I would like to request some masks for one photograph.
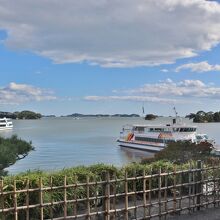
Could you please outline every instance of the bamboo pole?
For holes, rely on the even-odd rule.
[[[104,194],[105,196],[103,204],[104,204],[103,210],[104,212],[105,220],[110,220],[110,176],[108,171],[106,174],[105,172],[105,183],[103,189],[104,187]]]
[[[67,215],[67,187],[66,189],[67,183],[67,178],[65,174],[64,179],[64,219],[66,219]]]
[[[99,191],[97,181],[96,179],[95,184],[95,211],[97,214],[97,218],[98,216],[98,197]]]
[[[148,200],[149,206],[148,207],[148,211],[149,219],[151,219],[151,213],[152,201],[151,197],[153,196],[151,196],[152,184],[152,177],[153,179],[152,175],[153,177],[152,173],[153,171],[151,166],[149,181],[149,187]]]
[[[0,186],[1,198],[1,202],[2,216],[2,220],[5,220],[4,205],[4,193],[3,195],[4,191],[4,184],[3,180],[0,180]]]
[[[115,181],[113,185],[113,196],[114,194],[113,201],[113,208],[114,212],[113,219],[115,220],[117,215],[117,209],[116,211],[117,206],[116,208],[117,194],[117,176],[115,172],[114,171],[114,175],[113,176]]]
[[[206,194],[205,192],[206,200],[205,198],[206,204],[206,208],[208,208],[208,204],[209,198],[208,199],[209,195],[209,191],[208,193],[209,189],[208,184],[209,186],[208,177],[209,179],[208,171],[207,170],[203,171],[205,172],[205,176],[207,181],[205,181],[205,186]]]
[[[189,204],[188,205],[189,209],[189,213],[191,210],[191,201],[192,187],[191,183],[192,177],[192,173],[191,169],[192,171],[192,166],[190,162],[190,168],[188,174],[188,183],[190,184],[188,188],[189,192],[188,194],[189,198],[189,202],[188,200]]]
[[[215,208],[216,206],[216,171],[213,165],[213,202]]]
[[[192,173],[192,184],[193,190],[192,194],[193,204],[193,211],[195,211],[196,201],[195,202],[196,194],[196,181],[195,174],[195,170],[193,170]]]
[[[179,188],[179,199],[180,197],[179,202],[179,208],[181,213],[182,209],[182,195],[183,191],[182,193],[183,189],[183,169],[181,165],[181,173],[179,174],[180,176],[180,184],[181,186]]]
[[[87,176],[86,181],[86,188],[87,202],[86,200],[87,206],[87,219],[90,220],[91,219],[90,216],[90,199],[89,201],[90,197],[89,180],[89,176]]]
[[[176,197],[176,165],[174,165],[173,177],[174,181],[173,179],[174,183],[173,186],[173,210],[175,214],[176,211],[176,206],[177,202]]]
[[[16,184],[16,180],[14,180],[14,188],[13,186],[14,194],[13,192],[14,196],[14,220],[18,220],[18,216],[17,203],[17,199]]]
[[[53,219],[53,178],[51,175],[50,180],[50,218]]]
[[[204,204],[206,200],[206,192],[204,192],[204,187],[205,187],[207,186],[203,184],[205,184],[205,174],[203,168],[204,170],[204,163],[202,163],[201,174],[201,188],[202,198],[203,198],[201,202],[201,204],[204,208]]]
[[[146,218],[147,213],[146,212],[147,200],[146,196],[147,198],[146,191],[146,176],[145,178],[146,174],[146,172],[144,169],[143,174],[143,200],[144,210],[144,214],[143,218]]]
[[[128,220],[128,184],[127,175],[127,171],[125,171],[125,218],[123,219]]]
[[[200,159],[198,162],[197,160],[197,167],[198,171],[197,172],[197,176],[196,180],[198,183],[197,182],[197,187],[196,191],[197,195],[196,200],[197,210],[200,210],[201,202],[201,194],[200,196],[201,192],[201,188],[202,184],[201,183],[202,179],[202,175],[201,171],[202,167],[202,163]]]
[[[220,202],[219,198],[220,200],[220,194],[219,196],[220,187],[219,189],[220,185],[219,182],[220,184],[220,180],[217,180],[217,184],[216,182],[217,188],[217,197],[218,203],[217,203],[219,207]],[[216,173],[218,174],[220,170],[219,169],[218,167]]]
[[[161,219],[162,208],[161,199],[161,166],[159,169],[158,185],[158,200],[159,210],[158,208],[159,214],[158,212],[159,216],[159,219]]]
[[[29,195],[30,197],[29,192],[29,179],[27,179],[26,186],[26,191],[27,189],[26,196],[26,208],[27,206],[26,211],[26,220],[29,220],[30,216],[29,215]]]
[[[74,187],[74,202],[75,200],[73,207],[73,214],[75,217],[76,219],[77,213],[77,182],[78,180],[76,174],[74,177],[75,184]]]
[[[42,182],[42,178],[40,178],[39,181],[39,195],[40,209],[40,220],[43,220],[44,219],[44,215],[43,200],[43,189],[42,191],[43,186]]]
[[[164,182],[165,186],[164,195],[165,206],[164,207],[166,215],[165,213],[165,220],[167,218],[168,206],[167,207],[168,200],[167,196],[168,184],[168,179],[169,175],[167,175],[165,177],[165,184]],[[165,171],[168,173],[169,174],[169,171]]]
[[[134,212],[134,217],[136,220],[137,216],[137,192],[136,185],[137,179],[134,179],[133,182],[133,193],[134,191],[133,198]],[[134,171],[133,176],[136,177],[137,176],[136,171]]]

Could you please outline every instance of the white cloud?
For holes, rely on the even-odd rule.
[[[216,87],[213,85],[207,85],[203,82],[199,80],[185,80],[178,82],[173,82],[173,81],[169,79],[164,82],[162,82],[154,84],[146,84],[142,87],[126,91],[131,94],[142,94],[155,95],[161,97],[171,97],[200,98],[220,98],[220,87]]]
[[[170,78],[165,81],[154,84],[146,84],[138,88],[128,90],[124,91],[116,91],[119,93],[125,93],[128,95],[114,96],[88,96],[84,97],[84,100],[91,101],[105,101],[112,100],[131,101],[165,103],[194,103],[200,101],[200,99],[213,99],[218,100],[220,97],[220,87],[217,87],[212,84],[206,84],[199,80],[185,80],[177,82],[172,81]]]
[[[146,102],[163,103],[174,103],[178,102],[178,100],[165,98],[152,97],[142,96],[88,96],[84,97],[84,100],[89,101],[118,101],[116,100],[123,101],[129,101]]]
[[[56,98],[51,91],[47,90],[32,86],[33,85],[22,84],[18,84],[13,82],[8,85],[8,86],[0,88],[0,103],[3,104],[19,104],[31,101],[38,101],[51,100],[55,100]]]
[[[187,69],[191,71],[192,72],[203,72],[216,71],[220,71],[220,65],[212,65],[207,62],[208,61],[202,61],[204,62],[195,63],[191,63],[180,65],[182,66],[177,67],[175,71],[178,72],[182,70],[187,70]]]
[[[162,72],[166,73],[170,71],[167,69],[161,69],[161,73]]]
[[[48,57],[57,63],[88,62],[94,65],[98,64],[107,67],[122,67],[151,65],[173,63],[176,59],[196,56],[201,50],[209,50],[220,42],[220,4],[214,1],[198,0],[122,0],[82,0],[78,1],[62,0],[39,0],[35,1],[25,0],[0,0],[0,28],[7,31],[8,37],[5,41],[6,45],[11,48],[32,51],[43,56]]]

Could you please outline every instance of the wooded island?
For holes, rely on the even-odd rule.
[[[3,117],[14,119],[39,119],[43,116],[39,113],[36,113],[32,111],[24,110],[26,111],[16,112],[12,112],[14,113],[8,112],[2,112],[1,110],[0,114],[0,118],[5,118]]]

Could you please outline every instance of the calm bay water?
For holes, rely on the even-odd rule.
[[[24,159],[19,161],[8,169],[10,173],[15,173],[31,169],[31,170],[36,169],[46,170],[59,169],[79,165],[88,165],[98,163],[102,163],[113,164],[117,166],[121,166],[132,161],[138,161],[142,158],[151,156],[153,154],[132,150],[126,150],[122,149],[118,146],[116,141],[119,135],[122,125],[126,124],[167,123],[172,119],[166,118],[160,118],[152,122],[145,121],[141,118],[87,118],[76,120],[69,118],[44,118],[40,120],[17,120],[13,121],[14,125],[14,129],[11,131],[1,131],[0,136],[9,137],[13,134],[17,134],[19,137],[28,141],[32,141],[35,151],[33,151]],[[215,139],[217,143],[220,143],[220,137],[219,133],[220,129],[220,123],[210,123],[208,124],[198,124],[199,132],[203,133],[207,133],[210,137]]]

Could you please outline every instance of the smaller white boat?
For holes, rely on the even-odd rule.
[[[0,130],[5,130],[12,129],[13,128],[13,124],[11,120],[5,117],[4,118],[0,118]]]

